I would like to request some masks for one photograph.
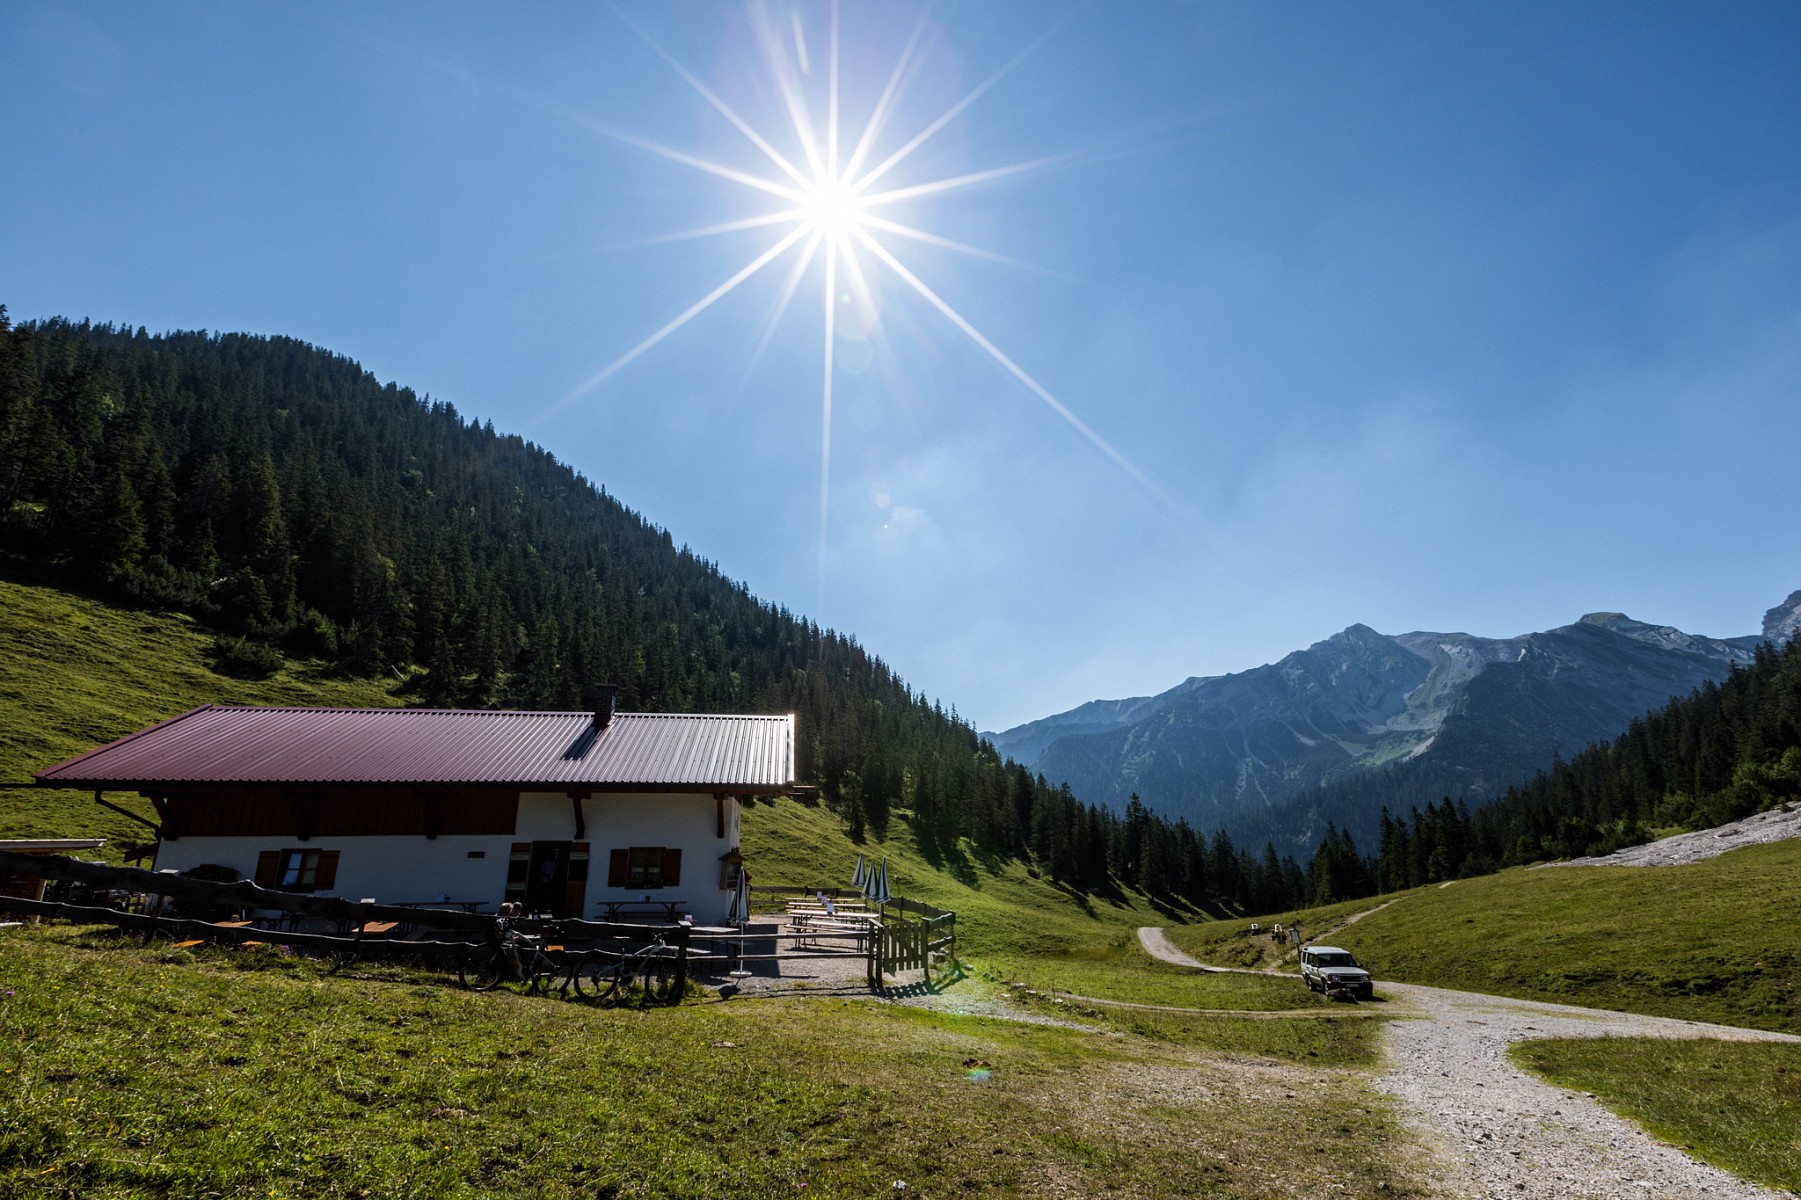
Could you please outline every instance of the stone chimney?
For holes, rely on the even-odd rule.
[[[605,730],[610,724],[615,714],[617,693],[619,689],[616,685],[600,685],[599,690],[599,706],[593,714],[591,724],[597,730]]]

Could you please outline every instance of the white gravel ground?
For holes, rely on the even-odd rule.
[[[1722,1200],[1787,1195],[1752,1185],[1656,1140],[1587,1095],[1550,1086],[1518,1069],[1506,1055],[1509,1043],[1528,1039],[1614,1036],[1799,1041],[1787,1035],[1676,1020],[1525,1001],[1410,985],[1384,984],[1380,992],[1396,997],[1422,1018],[1397,1020],[1388,1025],[1390,1066],[1376,1084],[1405,1103],[1408,1122],[1436,1154],[1452,1194],[1486,1197],[1687,1198]]]

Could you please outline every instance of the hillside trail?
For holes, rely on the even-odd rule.
[[[1404,1006],[1387,1026],[1389,1062],[1374,1084],[1403,1102],[1403,1120],[1433,1153],[1449,1195],[1491,1197],[1566,1197],[1596,1200],[1655,1197],[1676,1200],[1749,1200],[1789,1196],[1750,1183],[1690,1157],[1605,1108],[1592,1095],[1557,1087],[1531,1076],[1512,1062],[1507,1048],[1516,1041],[1547,1038],[1638,1037],[1801,1042],[1793,1035],[1387,982],[1382,990]],[[1218,972],[1172,946],[1159,927],[1145,927],[1139,937],[1147,952],[1164,961]]]
[[[1275,968],[1222,967],[1203,963],[1186,954],[1169,941],[1161,926],[1147,926],[1138,928],[1137,934],[1140,942],[1149,953],[1163,961],[1212,973],[1232,973],[1286,976],[1292,976],[1293,972]],[[1398,897],[1358,912],[1313,936],[1308,940],[1318,943],[1351,925],[1398,902],[1403,897]],[[1276,961],[1289,962],[1298,958],[1298,951],[1288,949]]]

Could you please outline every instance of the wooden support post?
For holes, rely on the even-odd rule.
[[[676,948],[676,961],[673,997],[673,1002],[677,1004],[685,993],[688,974],[688,953],[692,928],[686,925],[679,925],[675,936]]]

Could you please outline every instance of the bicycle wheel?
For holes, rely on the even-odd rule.
[[[674,958],[666,952],[654,948],[645,952],[639,979],[640,985],[639,1002],[644,1005],[669,1003],[674,997],[676,966]]]
[[[628,957],[596,949],[585,955],[573,972],[572,982],[578,996],[586,1000],[601,1001],[613,998],[618,992],[621,982],[628,977],[632,960]]]
[[[533,994],[543,995],[566,988],[569,982],[569,965],[565,956],[559,952],[555,953],[538,951],[531,960],[527,973],[529,980],[526,990]]]
[[[504,952],[487,946],[477,946],[466,952],[459,964],[459,978],[463,986],[471,990],[484,992],[492,990],[508,977],[510,965]]]

